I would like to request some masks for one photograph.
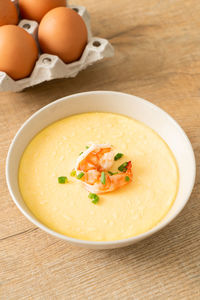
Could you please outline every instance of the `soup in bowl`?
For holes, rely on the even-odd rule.
[[[152,234],[165,226],[181,211],[188,199],[194,183],[195,171],[195,161],[191,145],[186,135],[176,122],[163,111],[151,103],[133,96],[121,93],[101,91],[77,94],[60,99],[48,105],[37,112],[27,121],[18,132],[11,145],[7,160],[7,182],[13,199],[22,212],[36,225],[53,235],[78,245],[98,249],[102,249],[120,247],[132,244]]]

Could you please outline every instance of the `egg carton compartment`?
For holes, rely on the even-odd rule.
[[[80,59],[71,63],[66,64],[57,56],[44,53],[41,53],[37,37],[38,25],[36,21],[22,19],[18,25],[24,29],[33,36],[37,43],[39,51],[39,57],[31,74],[29,77],[15,81],[4,72],[0,72],[0,92],[7,91],[18,92],[28,87],[36,85],[45,81],[49,81],[53,79],[64,78],[72,78],[76,76],[80,71],[85,69],[89,66],[102,59],[108,57],[112,57],[114,54],[114,49],[108,40],[101,38],[92,36],[90,24],[90,17],[85,7],[81,6],[71,5],[67,6],[73,9],[82,17],[85,22],[88,32],[88,42]],[[15,3],[17,1],[12,1]]]

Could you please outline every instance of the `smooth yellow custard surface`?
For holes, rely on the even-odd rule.
[[[178,186],[178,171],[175,159],[167,144],[151,129],[140,122],[124,116],[110,113],[86,113],[68,117],[52,124],[36,135],[26,148],[21,160],[19,170],[19,185],[22,196],[26,204],[39,221],[55,231],[74,238],[93,241],[112,241],[132,237],[145,232],[152,228],[167,214],[175,199]],[[84,151],[90,141],[99,144],[110,143],[116,151],[125,154],[122,158],[114,163],[112,171],[116,170],[121,163],[131,160],[133,165],[133,181],[119,190],[105,194],[99,195],[100,199],[98,204],[94,205],[88,197],[88,193],[79,181],[70,175],[80,151]],[[65,184],[58,184],[58,176],[68,176],[69,182]]]

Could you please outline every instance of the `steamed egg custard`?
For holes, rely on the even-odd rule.
[[[172,205],[176,197],[178,186],[178,168],[174,157],[169,147],[156,132],[142,123],[128,117],[116,114],[94,112],[74,115],[58,121],[45,128],[34,137],[25,150],[19,166],[19,187],[25,203],[38,220],[56,232],[78,239],[94,241],[111,241],[133,237],[149,230],[165,217]],[[99,159],[91,162],[96,166],[92,168],[89,159],[92,152]],[[118,185],[119,176],[122,183],[122,175],[126,183],[115,189],[116,181]],[[92,178],[85,175],[92,170]],[[110,185],[113,181],[115,185],[113,190]],[[94,183],[97,184],[96,189],[92,190]]]

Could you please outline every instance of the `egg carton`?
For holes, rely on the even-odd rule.
[[[24,29],[33,36],[37,43],[39,51],[39,57],[33,70],[30,76],[26,78],[15,81],[4,72],[0,72],[0,92],[7,91],[18,92],[23,90],[28,87],[33,86],[45,81],[49,81],[53,79],[64,78],[72,78],[76,76],[80,71],[85,69],[89,66],[102,59],[108,57],[112,57],[114,54],[114,50],[112,46],[108,40],[101,38],[92,36],[89,13],[87,11],[85,7],[82,6],[70,5],[67,6],[71,8],[77,12],[83,19],[87,27],[88,33],[88,42],[80,59],[77,61],[67,64],[66,64],[57,56],[44,53],[41,53],[39,46],[37,35],[38,29],[38,23],[35,21],[22,19],[19,23],[18,26]],[[15,0],[13,2],[17,4]]]

